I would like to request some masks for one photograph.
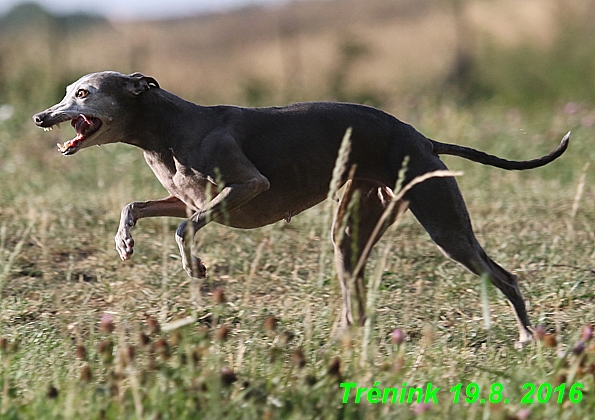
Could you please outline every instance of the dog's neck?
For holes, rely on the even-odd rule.
[[[169,92],[159,88],[152,88],[142,94],[137,98],[126,125],[127,135],[121,142],[136,146],[148,152],[159,153],[175,148],[178,140],[188,138],[188,131],[196,132],[197,140],[202,138],[201,133],[209,130],[205,126],[209,120],[206,116],[206,108],[187,101]]]

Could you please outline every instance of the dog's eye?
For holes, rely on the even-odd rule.
[[[81,99],[86,97],[89,93],[89,91],[84,89],[79,89],[76,93],[75,97]]]

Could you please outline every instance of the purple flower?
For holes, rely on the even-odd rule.
[[[586,342],[592,339],[593,337],[593,330],[591,326],[589,325],[584,325],[580,339],[580,340]]]
[[[391,342],[396,345],[399,345],[403,343],[405,339],[405,335],[403,331],[399,329],[394,329],[392,333],[391,334]]]
[[[524,409],[520,409],[517,413],[517,418],[520,420],[526,420],[529,416],[531,412],[531,410],[527,408],[522,408]]]
[[[113,323],[113,318],[110,314],[104,313],[101,318],[99,327],[100,331],[108,333],[112,333],[114,331],[115,327]]]
[[[422,403],[414,406],[413,410],[415,415],[420,415],[427,411],[431,408],[431,404],[429,403]]]

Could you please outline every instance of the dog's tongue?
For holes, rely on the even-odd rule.
[[[62,153],[66,153],[72,148],[77,145],[85,138],[85,134],[89,129],[91,127],[92,123],[85,115],[81,114],[78,117],[74,118],[71,122],[72,127],[76,130],[77,136],[73,139],[66,142],[62,144],[57,144],[58,148]]]

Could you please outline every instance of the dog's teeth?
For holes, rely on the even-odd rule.
[[[56,127],[59,129],[61,129],[61,123],[57,123],[59,124],[56,124]]]

